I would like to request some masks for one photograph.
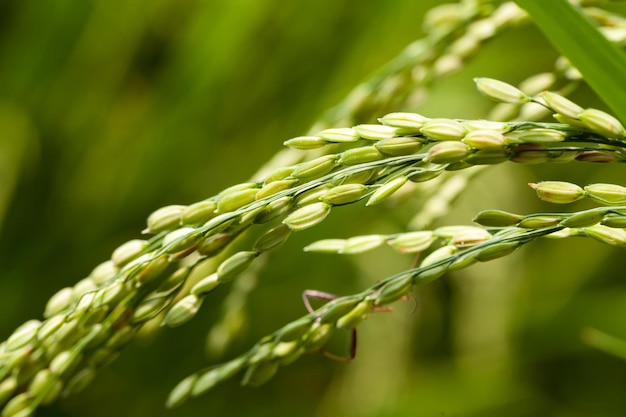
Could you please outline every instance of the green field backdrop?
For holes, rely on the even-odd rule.
[[[320,115],[412,41],[423,36],[423,13],[440,2],[429,0],[299,0],[5,1],[0,2],[0,339],[4,340],[21,322],[41,316],[48,297],[83,278],[122,242],[139,237],[149,213],[164,205],[193,203],[249,178],[280,149],[284,140],[305,133]],[[362,204],[335,210],[321,226],[294,235],[268,262],[237,320],[238,334],[225,351],[219,348],[219,332],[207,336],[222,314],[222,301],[231,289],[225,285],[211,295],[196,318],[178,329],[147,328],[84,392],[39,410],[38,417],[252,416],[257,417],[364,416],[477,417],[558,416],[622,416],[626,407],[626,362],[584,345],[580,331],[590,326],[626,339],[626,292],[624,252],[587,239],[536,242],[510,257],[451,274],[416,291],[415,301],[399,302],[392,314],[373,314],[360,328],[357,359],[348,365],[310,354],[280,372],[262,388],[240,387],[236,378],[175,410],[164,409],[166,396],[180,379],[200,368],[232,358],[270,332],[306,313],[299,294],[307,288],[348,295],[409,266],[413,260],[384,248],[362,256],[344,257],[303,253],[301,248],[317,239],[405,231],[416,201],[396,208],[365,208]],[[493,77],[515,84],[533,74],[552,70],[557,54],[537,29],[529,25],[508,31],[486,45],[463,71],[434,86],[421,106],[394,109],[419,112],[431,117],[483,118],[492,104],[475,91],[472,77]],[[527,183],[543,180],[626,183],[623,166],[582,164],[522,166],[509,163],[488,169],[472,182],[449,215],[438,224],[469,224],[477,211],[494,208],[523,213],[559,209],[537,200]],[[607,109],[584,84],[572,97],[583,106]],[[347,334],[333,341],[331,350],[341,355],[347,350]]]

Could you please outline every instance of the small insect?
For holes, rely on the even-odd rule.
[[[340,362],[347,363],[351,362],[356,357],[357,341],[357,331],[355,327],[351,331],[349,354],[349,357],[345,357],[333,354],[322,348],[319,350],[322,354],[330,359]],[[331,301],[339,297],[337,295],[315,290],[305,290],[302,294],[303,303],[309,313],[313,313],[315,311],[311,305],[310,298],[327,301]]]
[[[356,353],[358,336],[356,327],[351,330],[350,341],[349,356],[347,357],[336,355],[321,348],[319,350],[323,355],[331,359],[339,362],[348,363],[355,359]],[[327,301],[331,301],[337,299],[337,295],[316,290],[305,290],[302,294],[303,303],[309,313],[314,313],[315,311],[311,305],[310,299],[315,299]],[[375,306],[371,312],[392,312],[393,308],[389,306]],[[411,298],[415,303],[415,299],[412,293],[404,298]]]

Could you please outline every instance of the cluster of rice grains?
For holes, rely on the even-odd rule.
[[[263,181],[238,184],[207,200],[187,206],[166,206],[149,215],[146,233],[154,236],[147,240],[132,240],[115,249],[110,260],[97,267],[89,276],[71,288],[62,289],[50,299],[45,311],[45,321],[28,321],[2,344],[2,382],[0,394],[11,399],[4,410],[31,410],[31,404],[48,403],[60,395],[74,392],[87,384],[100,366],[112,360],[143,324],[167,310],[162,322],[170,327],[184,324],[196,314],[206,296],[215,288],[236,278],[262,253],[282,245],[292,232],[307,229],[323,221],[334,207],[366,200],[366,205],[379,204],[407,183],[430,180],[447,170],[460,170],[476,164],[494,164],[509,160],[522,163],[583,161],[600,162],[622,161],[624,129],[614,117],[594,109],[584,109],[557,94],[545,92],[531,98],[510,85],[495,80],[481,79],[476,81],[482,93],[505,102],[535,102],[550,108],[563,123],[497,122],[430,119],[414,113],[392,113],[381,118],[381,124],[324,130],[317,135],[286,140],[286,146],[308,149],[339,143],[355,146],[342,151],[276,170]],[[269,378],[280,364],[289,363],[303,353],[320,349],[335,328],[354,328],[375,306],[383,306],[406,295],[413,285],[430,281],[445,272],[508,254],[520,245],[541,235],[585,234],[605,241],[622,242],[612,229],[624,221],[619,205],[570,215],[522,216],[490,212],[479,215],[477,221],[487,227],[504,227],[498,231],[469,227],[445,228],[393,236],[378,235],[318,242],[306,248],[312,251],[356,253],[386,242],[403,252],[429,251],[419,268],[382,281],[361,294],[339,298],[263,340],[247,354],[223,366],[189,377],[175,390],[169,404],[176,405],[188,396],[201,394],[217,382],[245,368],[244,383],[258,384]],[[534,184],[539,194],[550,201],[573,201],[586,195],[611,203],[623,201],[623,188],[609,184],[580,187],[553,182]],[[270,229],[263,232],[250,250],[237,252],[220,263],[215,272],[200,278],[181,295],[181,289],[194,266],[219,254],[237,236],[251,227],[268,225]]]
[[[299,137],[287,141],[285,145],[300,149],[310,149],[336,143],[355,143],[354,147],[336,156],[328,155],[313,161],[327,173],[329,160],[360,169],[384,161],[404,161],[391,170],[388,166],[374,168],[374,174],[363,175],[364,181],[331,185],[325,181],[308,192],[315,200],[288,215],[282,222],[293,230],[303,230],[323,220],[334,205],[348,204],[367,197],[366,205],[378,204],[409,182],[427,181],[447,170],[461,170],[476,164],[493,164],[508,160],[523,163],[567,162],[576,161],[599,162],[619,162],[623,161],[624,129],[614,117],[594,109],[584,109],[556,93],[544,92],[534,97],[528,96],[516,88],[497,80],[477,79],[479,90],[489,97],[508,103],[535,102],[547,108],[563,123],[497,122],[432,119],[413,113],[395,113],[382,117],[380,125],[360,125],[353,128],[328,129],[314,136]],[[626,202],[626,188],[612,184],[593,184],[582,188],[573,184],[551,181],[531,185],[542,199],[555,203],[570,203],[586,197],[610,206],[573,213],[517,215],[494,210],[482,212],[474,220],[483,227],[452,226],[392,235],[371,235],[342,239],[327,239],[309,245],[305,251],[346,254],[361,253],[386,243],[402,253],[427,253],[419,267],[386,279],[359,294],[334,299],[319,309],[264,338],[248,352],[220,366],[201,371],[184,379],[171,394],[168,405],[176,406],[191,396],[200,395],[221,381],[245,369],[243,384],[257,385],[269,379],[281,365],[290,363],[304,353],[320,350],[336,329],[352,328],[374,310],[406,296],[413,286],[431,281],[450,271],[466,267],[476,262],[492,260],[509,254],[522,245],[539,237],[562,238],[572,236],[588,236],[611,245],[626,245],[626,233],[623,229],[626,216]]]
[[[545,92],[563,78],[571,85],[581,76],[562,59],[554,72],[532,77],[517,88],[497,80],[482,78],[476,80],[479,91],[506,107],[495,108],[495,120],[513,120],[529,104],[553,113],[557,123],[515,122],[430,118],[414,113],[391,113],[379,118],[380,123],[325,129],[318,133],[285,141],[291,156],[280,160],[294,161],[262,175],[263,180],[235,185],[210,198],[191,205],[170,205],[150,214],[144,234],[150,237],[128,241],[75,286],[62,289],[49,300],[42,321],[32,320],[22,325],[0,346],[0,402],[3,417],[31,416],[38,407],[85,388],[100,368],[111,362],[145,323],[156,320],[167,326],[179,326],[193,318],[214,288],[238,278],[261,255],[282,245],[292,233],[307,229],[323,221],[335,207],[364,201],[367,206],[379,204],[403,188],[435,179],[443,173],[460,173],[479,165],[491,165],[509,161],[528,164],[580,161],[608,163],[624,161],[625,129],[615,118],[599,110],[582,108],[556,92]],[[543,200],[561,204],[587,197],[607,206],[576,213],[518,215],[494,210],[481,213],[474,220],[481,226],[452,226],[392,235],[373,235],[318,241],[305,250],[330,253],[360,253],[386,243],[403,254],[425,253],[419,266],[381,281],[358,294],[337,298],[259,341],[250,351],[218,367],[200,371],[184,379],[171,393],[167,406],[175,406],[244,370],[243,384],[258,385],[268,380],[281,365],[289,364],[305,353],[321,350],[336,329],[352,329],[373,311],[406,296],[413,286],[434,280],[446,272],[507,255],[520,246],[539,237],[589,236],[608,244],[623,245],[626,241],[626,188],[611,184],[593,184],[582,188],[570,183],[545,182],[532,185]],[[494,10],[482,1],[461,1],[461,7],[440,6],[427,15],[428,37],[409,46],[382,74],[358,88],[319,125],[357,119],[366,111],[382,113],[386,107],[413,100],[407,92],[422,97],[427,85],[461,68],[464,61],[477,52],[479,45],[503,29],[526,20],[525,13],[508,1]],[[605,34],[617,43],[626,39],[623,21],[600,9],[587,9],[590,16],[606,27]],[[249,249],[229,254],[229,244],[243,233],[258,233],[258,239]]]

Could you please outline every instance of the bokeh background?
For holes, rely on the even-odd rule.
[[[4,0],[0,5],[0,339],[6,338],[21,322],[41,316],[46,301],[54,292],[83,278],[120,243],[139,236],[148,213],[163,205],[193,203],[249,178],[291,137],[305,133],[319,115],[422,34],[422,16],[436,1],[277,0],[31,1]],[[624,252],[587,240],[538,242],[505,259],[452,274],[416,291],[416,310],[411,302],[399,303],[394,314],[374,314],[360,327],[357,359],[351,364],[333,362],[320,355],[310,355],[283,369],[263,388],[241,388],[235,379],[172,412],[162,406],[170,389],[188,373],[243,352],[264,335],[305,313],[299,294],[307,288],[348,295],[409,266],[412,260],[383,248],[371,254],[347,258],[302,253],[302,247],[316,239],[404,231],[415,206],[410,202],[395,209],[339,208],[319,227],[297,234],[269,260],[242,311],[239,334],[225,353],[207,349],[207,333],[219,318],[227,287],[211,296],[196,319],[181,328],[145,332],[80,395],[41,409],[38,416],[371,416],[621,416],[626,407],[626,363],[583,344],[581,330],[590,326],[626,339]],[[425,103],[414,109],[432,117],[483,118],[491,104],[474,90],[472,77],[488,76],[516,83],[533,74],[551,70],[557,55],[537,30],[530,26],[511,30],[489,43],[464,71],[435,86]],[[491,169],[476,178],[441,224],[469,223],[476,212],[491,207],[523,213],[563,209],[538,202],[526,183],[541,180],[568,180],[582,184],[613,181],[624,184],[623,168],[603,165],[525,166],[509,164]],[[572,96],[583,105],[605,108],[584,85]],[[347,348],[340,337],[332,345],[339,354]]]

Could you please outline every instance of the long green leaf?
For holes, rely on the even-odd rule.
[[[605,352],[623,359],[626,359],[626,341],[623,340],[593,328],[584,328],[581,334],[582,339],[587,344],[595,348]]]
[[[612,110],[622,122],[626,124],[626,55],[603,36],[589,19],[575,6],[565,0],[514,0],[528,12],[535,23],[559,52],[569,59],[572,64],[581,72],[585,80],[598,95]]]

